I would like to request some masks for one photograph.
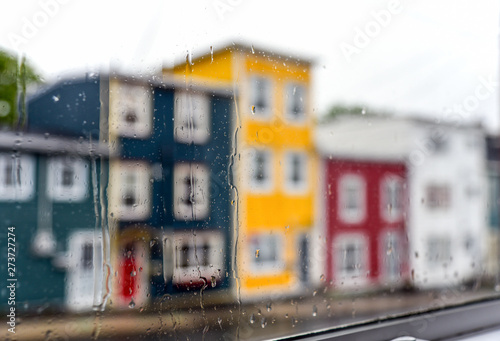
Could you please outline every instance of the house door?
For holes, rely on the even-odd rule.
[[[66,284],[66,304],[68,308],[73,311],[86,311],[91,310],[94,304],[100,304],[102,297],[102,283],[103,279],[101,238],[95,235],[93,230],[83,230],[72,233],[69,239],[68,246],[69,251]]]

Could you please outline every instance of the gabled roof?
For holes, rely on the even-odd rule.
[[[196,64],[196,61],[210,58],[214,55],[220,54],[228,51],[233,52],[239,52],[249,54],[253,54],[265,57],[266,56],[277,60],[281,60],[284,62],[292,62],[297,64],[301,64],[309,66],[316,62],[312,58],[269,49],[241,42],[231,42],[219,48],[212,49],[204,53],[192,56],[192,62]],[[185,56],[174,63],[174,68],[185,63]],[[170,70],[173,68],[165,67],[162,70]]]

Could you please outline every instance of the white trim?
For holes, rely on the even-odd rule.
[[[360,223],[365,219],[367,210],[366,207],[367,196],[366,189],[366,181],[362,176],[350,173],[348,174],[342,175],[338,182],[338,208],[339,216],[343,222],[354,224]],[[349,186],[352,191],[352,189],[356,190],[356,198],[354,198],[356,202],[356,207],[352,208],[348,207],[348,202],[350,198],[347,197],[353,193],[346,193]]]
[[[152,195],[151,182],[151,167],[149,163],[142,161],[126,161],[122,160],[111,163],[110,182],[110,212],[114,214],[114,219],[135,221],[149,219],[151,212],[151,199]],[[130,197],[130,203],[124,202]]]
[[[80,158],[68,157],[52,157],[48,159],[47,166],[47,196],[55,202],[81,202],[88,196],[89,180],[89,166],[88,162]],[[70,173],[65,174],[66,170]],[[67,178],[68,176],[72,179]]]
[[[146,86],[128,84],[121,82],[117,84],[118,88],[111,93],[111,99],[110,108],[112,116],[116,118],[116,122],[110,122],[112,129],[122,136],[134,138],[145,138],[149,137],[152,131],[153,121],[152,117],[153,105],[152,93],[150,88]]]
[[[183,232],[175,232],[174,238],[173,271],[173,284],[188,284],[192,281],[201,281],[200,277],[203,277],[213,285],[212,280],[219,281],[225,273],[224,258],[225,238],[221,232],[213,230],[207,231]],[[184,260],[186,261],[185,266],[180,263]],[[203,247],[208,245],[208,250]],[[187,246],[187,250],[182,249]],[[206,251],[206,257],[203,256]],[[187,252],[187,254],[182,253]]]
[[[174,167],[173,186],[173,191],[174,213],[175,219],[188,221],[195,220],[202,220],[208,217],[210,210],[210,192],[209,194],[210,171],[208,167],[200,163],[176,163]]]
[[[306,111],[308,106],[307,95],[307,87],[305,84],[298,82],[287,82],[284,87],[284,117],[288,122],[297,124],[301,124],[306,122]],[[299,98],[302,107],[302,111],[297,115],[291,113],[291,107],[294,103],[295,97],[300,95],[301,90],[302,92],[302,96],[303,97]]]
[[[370,267],[369,245],[367,236],[361,233],[350,233],[337,235],[333,242],[333,251],[332,255],[333,259],[333,270],[335,281],[339,284],[350,286],[351,285],[357,285],[365,283],[368,281],[368,275]],[[344,261],[348,255],[346,249],[347,245],[355,245],[355,256],[360,257],[354,260],[354,271],[346,271],[344,268]]]
[[[245,166],[246,176],[244,183],[248,188],[249,192],[256,193],[269,193],[275,188],[274,171],[275,169],[274,164],[274,159],[272,150],[267,148],[251,148],[246,150],[244,157],[248,160]],[[262,153],[264,163],[261,170],[257,165],[255,161],[258,153]],[[255,180],[263,175],[263,181],[259,181]],[[262,172],[259,175],[258,172]]]
[[[33,198],[35,190],[35,160],[33,156],[27,155],[16,156],[14,153],[0,153],[0,201],[27,201]],[[6,173],[10,170],[11,175],[9,180]],[[10,169],[6,168],[10,165]]]
[[[380,196],[379,194],[380,201],[380,205],[381,215],[385,221],[390,222],[394,222],[398,221],[402,219],[405,208],[405,183],[403,178],[399,176],[392,174],[385,175],[380,183]],[[387,197],[387,186],[392,186],[401,187],[395,192],[398,192],[399,198],[396,198],[398,202],[399,207],[395,207],[388,202],[389,200]]]
[[[289,194],[302,194],[307,193],[310,186],[309,181],[309,158],[308,154],[304,151],[296,150],[287,150],[284,154],[284,165],[283,169],[284,173],[284,190]],[[298,157],[298,160],[300,160],[299,170],[299,174],[298,174],[300,181],[297,183],[290,180],[294,175],[293,173],[294,171],[292,163],[294,161],[292,157]]]
[[[252,74],[248,77],[249,81],[249,107],[248,109],[250,117],[255,120],[264,120],[266,121],[272,118],[273,114],[274,102],[274,91],[273,89],[275,85],[271,78],[265,75],[259,74]],[[257,107],[256,102],[254,98],[254,90],[257,88],[255,83],[260,81],[266,83],[267,83],[268,89],[264,89],[265,99],[267,101],[267,105],[263,111],[259,113]]]
[[[379,236],[379,258],[380,262],[379,277],[383,283],[392,283],[401,279],[402,265],[404,264],[403,239],[399,231],[392,229],[383,229]],[[393,273],[388,271],[388,257],[395,257],[396,261],[396,265],[398,269],[398,273]]]
[[[284,240],[283,236],[273,233],[274,234],[264,233],[251,235],[248,241],[248,262],[251,273],[259,276],[279,273],[285,269],[284,252],[285,251],[284,244]]]
[[[204,144],[208,142],[210,135],[210,125],[211,121],[210,114],[210,99],[205,95],[181,90],[174,93],[174,138],[176,142],[185,143]]]

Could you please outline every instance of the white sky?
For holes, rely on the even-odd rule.
[[[392,14],[386,26],[375,32],[373,12],[387,11],[394,0],[309,1],[219,0],[165,1],[157,0],[127,1],[77,0],[25,0],[8,2],[0,13],[0,46],[12,50],[18,47],[48,80],[65,75],[114,67],[126,72],[157,72],[162,64],[171,65],[173,61],[183,59],[187,51],[206,53],[211,45],[217,48],[233,40],[314,58],[317,63],[314,76],[315,111],[323,114],[332,103],[364,104],[368,107],[393,110],[401,114],[417,113],[434,117],[442,117],[459,110],[456,106],[465,104],[469,109],[461,113],[465,120],[482,120],[490,131],[499,129],[498,85],[486,90],[479,79],[498,81],[498,59],[500,2],[493,0],[400,0],[400,12]],[[369,42],[348,61],[341,50],[342,44],[352,44],[357,31],[366,32],[367,25],[373,29]],[[25,28],[34,24],[35,32]],[[482,86],[479,98],[475,90]],[[58,4],[57,8],[45,4]]]

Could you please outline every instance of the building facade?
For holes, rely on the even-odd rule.
[[[57,83],[30,100],[28,130],[89,140],[95,140],[108,144],[113,156],[109,162],[109,179],[100,195],[107,198],[107,205],[104,209],[103,230],[109,234],[110,252],[105,271],[113,272],[107,284],[111,289],[114,307],[139,307],[167,294],[181,294],[186,291],[204,288],[208,293],[229,287],[231,270],[232,213],[230,183],[228,174],[232,144],[232,92],[220,89],[213,91],[200,87],[187,87],[183,84],[169,84],[120,76],[96,75]]]
[[[6,233],[2,249],[13,254],[9,263],[13,264],[16,289],[15,307],[18,311],[55,310],[64,308],[74,311],[81,311],[99,305],[102,297],[102,273],[103,246],[100,227],[95,222],[100,213],[95,210],[106,204],[97,193],[101,185],[101,174],[106,173],[108,156],[107,145],[65,138],[57,138],[34,134],[23,134],[3,131],[0,136],[0,210],[5,231],[9,230],[11,234]],[[6,287],[1,290],[2,305],[7,304],[10,291]],[[2,279],[7,283],[7,262],[1,265]]]
[[[420,119],[367,116],[359,117],[342,117],[317,129],[316,142],[321,153],[341,158],[370,159],[378,158],[403,161],[407,170],[407,188],[408,196],[407,215],[405,219],[408,242],[408,264],[411,280],[414,285],[421,288],[444,287],[475,280],[483,274],[485,267],[487,229],[486,172],[484,133],[480,127],[464,125],[460,126],[444,123],[437,123]]]
[[[252,299],[277,295],[299,293],[306,287],[311,276],[310,259],[310,233],[313,229],[314,217],[316,159],[312,139],[311,61],[242,45],[234,44],[190,60],[163,71],[165,80],[172,79],[182,80],[188,84],[208,85],[217,87],[228,86],[235,89],[236,125],[232,133],[236,141],[234,183],[237,190],[237,238],[233,239],[237,246],[237,266],[241,297]]]

